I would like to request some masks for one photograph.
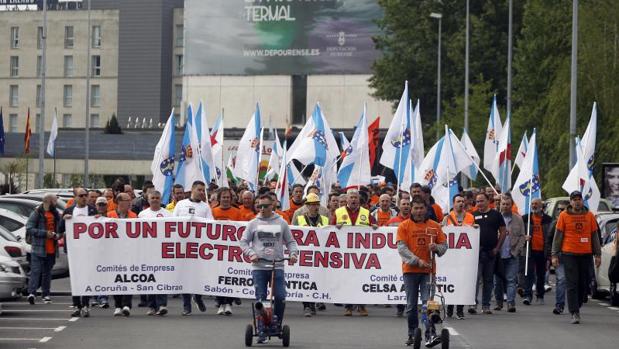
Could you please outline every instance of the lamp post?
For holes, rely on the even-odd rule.
[[[469,92],[469,30],[470,26],[469,21],[469,0],[466,0],[466,22],[465,45],[465,78],[464,101],[464,130],[469,131],[468,124],[468,114]],[[462,186],[467,189],[468,186],[468,178],[463,175],[461,176],[462,182]]]
[[[577,86],[577,55],[578,33],[578,0],[573,0],[572,31],[571,65],[571,75],[570,98],[570,114],[569,129],[570,133],[569,164],[570,169],[575,165],[576,161],[575,149],[576,125],[576,108]]]
[[[43,24],[41,36],[42,51],[41,58],[41,75],[40,104],[40,115],[39,122],[37,126],[37,131],[39,136],[38,165],[37,185],[39,189],[44,187],[44,179],[45,173],[44,169],[45,137],[45,116],[46,100],[45,96],[46,78],[46,62],[47,18],[47,0],[43,0]]]
[[[440,137],[440,123],[441,101],[441,42],[442,20],[442,13],[433,13],[429,14],[431,18],[438,19],[438,37],[437,60],[437,92],[436,115],[437,133],[436,138],[437,136],[437,142]]]
[[[87,44],[87,54],[86,77],[86,107],[85,130],[85,150],[84,173],[84,179],[83,184],[85,188],[88,188],[90,184],[89,181],[89,162],[90,140],[90,119],[89,115],[90,111],[90,98],[91,88],[90,84],[91,70],[91,65],[90,48],[92,43],[91,32],[91,0],[88,0],[87,7],[88,28],[87,33],[88,33]]]

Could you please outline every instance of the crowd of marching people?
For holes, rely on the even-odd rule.
[[[61,216],[56,212],[56,195],[47,193],[42,203],[28,219],[27,230],[32,242],[32,267],[27,300],[31,305],[37,302],[37,291],[40,286],[43,303],[50,303],[51,271],[58,248],[58,242],[66,231],[67,222],[77,215],[126,219],[178,216],[195,216],[213,220],[248,221],[259,219],[281,219],[287,224],[299,226],[333,226],[340,228],[345,225],[367,226],[375,229],[382,226],[398,226],[398,252],[402,258],[409,304],[396,306],[395,315],[408,318],[409,332],[417,327],[417,297],[427,301],[427,275],[428,261],[415,247],[407,243],[407,231],[420,225],[445,226],[473,226],[479,228],[480,244],[477,304],[447,306],[447,316],[465,320],[465,314],[491,314],[495,311],[516,312],[517,305],[545,305],[545,294],[550,289],[549,274],[554,271],[556,278],[556,297],[551,312],[558,315],[569,309],[572,323],[580,323],[579,308],[587,298],[594,265],[599,265],[600,247],[597,225],[593,216],[583,205],[582,193],[571,192],[569,205],[560,206],[561,213],[557,218],[544,214],[542,199],[532,200],[530,215],[521,216],[509,193],[502,193],[491,187],[462,190],[452,198],[451,212],[444,212],[434,201],[429,187],[414,183],[408,192],[397,192],[392,186],[384,184],[345,190],[334,185],[330,193],[321,193],[317,186],[293,185],[289,209],[282,209],[275,193],[276,181],[268,182],[253,193],[244,185],[222,187],[197,181],[190,188],[174,185],[169,205],[162,205],[162,194],[148,181],[143,185],[141,194],[137,198],[133,187],[120,179],[103,191],[78,187]],[[133,297],[129,295],[114,295],[112,305],[106,294],[95,297],[73,296],[74,317],[90,317],[90,307],[113,308],[113,316],[129,316],[133,310]],[[145,307],[148,315],[167,315],[168,295],[139,296],[139,307]],[[191,315],[193,303],[201,313],[206,311],[205,300],[198,294],[173,295],[182,298],[182,316]],[[216,314],[231,316],[234,304],[240,304],[240,298],[216,297]],[[343,307],[343,316],[369,316],[368,307],[363,304],[336,304]],[[303,303],[304,316],[310,317],[326,309],[325,303]],[[441,255],[446,247],[435,243],[431,250]],[[326,207],[321,203],[322,194],[327,196]]]

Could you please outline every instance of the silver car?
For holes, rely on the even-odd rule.
[[[596,268],[595,273],[595,286],[593,291],[595,298],[601,298],[607,296],[609,296],[612,306],[619,306],[619,294],[616,283],[611,283],[608,276],[608,272],[611,258],[615,255],[617,240],[617,233],[619,222],[619,214],[615,213],[609,213],[607,214],[598,214],[596,217],[600,228],[602,241],[602,251],[600,268]]]
[[[12,299],[17,298],[21,295],[22,291],[26,286],[27,278],[22,268],[15,262],[9,258],[4,256],[0,256],[0,299]]]

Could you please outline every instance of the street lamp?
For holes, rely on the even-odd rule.
[[[429,14],[431,18],[438,19],[438,32],[437,65],[437,92],[436,113],[437,135],[437,142],[440,137],[440,126],[441,92],[441,42],[442,20],[442,13],[433,13]]]

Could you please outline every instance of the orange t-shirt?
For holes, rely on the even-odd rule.
[[[110,218],[119,218],[118,214],[116,210],[112,210],[114,211],[108,211],[107,213],[107,217]],[[138,218],[137,214],[130,210],[129,210],[127,214],[127,215],[126,219],[137,218]]]
[[[256,214],[253,210],[249,209],[248,210],[245,206],[241,206],[239,209],[241,217],[243,221],[249,221],[255,218]]]
[[[218,206],[212,209],[212,214],[215,220],[220,220],[243,221],[240,210],[237,208],[233,207],[227,208],[229,209],[224,209]]]
[[[50,211],[45,211],[44,213],[45,217],[46,229],[48,231],[55,231],[55,227],[54,216]],[[51,239],[47,238],[45,242],[45,250],[48,255],[51,254],[55,254],[55,243],[53,239]]]
[[[391,216],[391,212],[389,209],[387,212],[383,212],[380,208],[376,210],[378,211],[377,212],[376,217],[378,226],[386,226],[389,221],[392,217]]]
[[[117,207],[117,204],[112,200],[108,200],[107,206],[107,210],[110,211],[115,211]]]
[[[447,220],[447,225],[450,226],[454,225],[457,226],[473,226],[475,223],[474,217],[471,213],[467,212],[465,212],[463,220],[461,224],[458,224],[458,218],[455,211],[452,210],[449,214]]]
[[[531,246],[533,251],[544,251],[544,242],[542,226],[542,218],[538,216],[533,214],[531,215],[532,219],[532,233]]]
[[[279,214],[289,225],[291,221],[291,218],[286,211],[276,210],[275,209],[275,213]]]
[[[303,203],[302,203],[298,205],[291,200],[290,201],[290,208],[284,212],[286,213],[285,220],[287,215],[287,221],[290,221],[294,215],[295,211],[303,206]]]
[[[370,206],[372,206],[376,205],[379,201],[379,196],[375,195],[373,195],[370,199]]]
[[[429,246],[432,241],[437,244],[441,244],[446,242],[446,236],[443,232],[440,225],[432,220],[427,220],[424,222],[415,222],[411,219],[407,219],[398,226],[396,241],[403,241],[407,246],[409,250],[419,258],[427,262],[430,262],[430,251]],[[403,273],[430,273],[435,271],[435,265],[432,266],[432,270],[420,268],[417,264],[413,266],[406,263],[402,263],[402,267]]]
[[[513,202],[511,209],[512,213],[519,214],[519,210],[518,206],[514,203]]]
[[[439,205],[435,203],[436,204],[432,204],[432,207],[435,214],[438,220],[438,222],[442,222],[443,218],[444,220],[444,215],[442,210],[440,206]]]
[[[561,251],[565,253],[580,254],[592,254],[592,239],[594,238],[593,233],[597,231],[597,224],[594,215],[589,211],[587,211],[583,214],[570,214],[564,210],[559,216],[556,228],[564,233],[563,241]]]

